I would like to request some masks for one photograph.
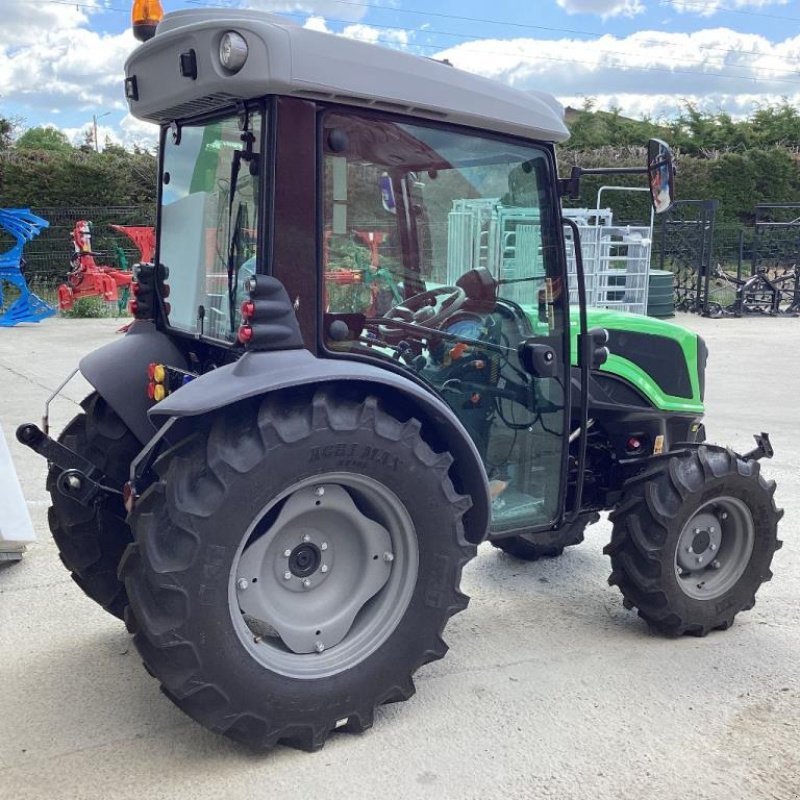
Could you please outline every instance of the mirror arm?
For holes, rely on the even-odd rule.
[[[583,175],[614,175],[637,174],[646,174],[648,171],[647,167],[616,167],[584,168],[577,166],[573,166],[569,178],[558,180],[559,195],[563,197],[566,196],[574,200],[579,199],[580,191],[580,181]]]

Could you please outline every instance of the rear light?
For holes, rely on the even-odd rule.
[[[238,335],[238,339],[240,343],[245,344],[251,341],[253,337],[253,330],[251,326],[247,325],[242,325],[239,330]]]
[[[129,310],[132,316],[136,316],[138,312],[139,308],[139,303],[135,300],[129,301]]]
[[[255,312],[255,303],[251,300],[247,300],[242,304],[241,309],[242,317],[247,320],[250,320],[253,316]]]

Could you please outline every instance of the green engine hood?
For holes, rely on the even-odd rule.
[[[696,334],[676,324],[641,315],[602,309],[587,309],[587,323],[589,328],[604,328],[608,330],[610,356],[600,370],[623,378],[638,389],[659,410],[703,414],[704,371],[707,352],[703,340]],[[578,310],[574,306],[571,310],[571,364],[577,367]]]

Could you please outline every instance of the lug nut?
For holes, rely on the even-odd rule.
[[[309,534],[305,534],[304,536],[303,534],[302,540],[305,544],[306,543],[310,542],[311,538]]]
[[[389,563],[393,561],[394,559],[394,554],[390,552],[385,552],[383,555],[383,561]]]
[[[329,568],[328,565],[324,564],[322,566],[321,564],[320,571],[322,573],[327,573]]]
[[[249,584],[248,580],[244,578],[239,578],[236,583],[238,589],[243,591],[248,588]]]
[[[692,553],[694,552],[692,546],[689,546],[686,548],[686,552],[690,554],[694,554]]]
[[[314,489],[314,493],[317,497],[321,497],[324,495],[325,491],[323,487],[319,486]]]
[[[69,475],[67,478],[67,483],[70,489],[76,490],[80,489],[82,485],[81,481],[79,477],[75,475]]]
[[[710,526],[709,529],[709,533],[712,533],[712,535],[715,531],[715,527],[714,526]]]
[[[291,555],[292,550],[287,548],[284,552],[283,554],[285,558],[289,558]]]
[[[324,644],[320,641],[317,641],[314,646],[314,648],[317,653],[321,653],[323,652],[325,648]]]
[[[711,562],[710,566],[714,569],[719,569],[721,566],[720,561],[715,559]]]
[[[697,556],[696,561],[699,564],[701,564],[703,560],[701,556]]]
[[[307,589],[311,586],[311,582],[310,579],[306,578],[307,579],[304,579],[302,583],[303,587]]]
[[[694,530],[694,534],[697,535],[699,535],[701,532],[700,528],[695,528]]]
[[[290,580],[292,576],[292,574],[290,571],[286,571],[283,576],[285,580]]]
[[[324,551],[328,549],[328,545],[327,542],[322,542],[320,545],[320,550]]]
[[[712,551],[716,551],[717,547],[717,545],[713,543],[712,542],[709,546],[709,549]]]
[[[727,512],[722,512],[720,515],[720,519],[724,520],[727,519],[728,515]]]

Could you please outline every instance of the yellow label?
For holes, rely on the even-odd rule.
[[[664,449],[664,435],[659,434],[655,438],[653,453],[655,455],[659,455],[663,453]]]

